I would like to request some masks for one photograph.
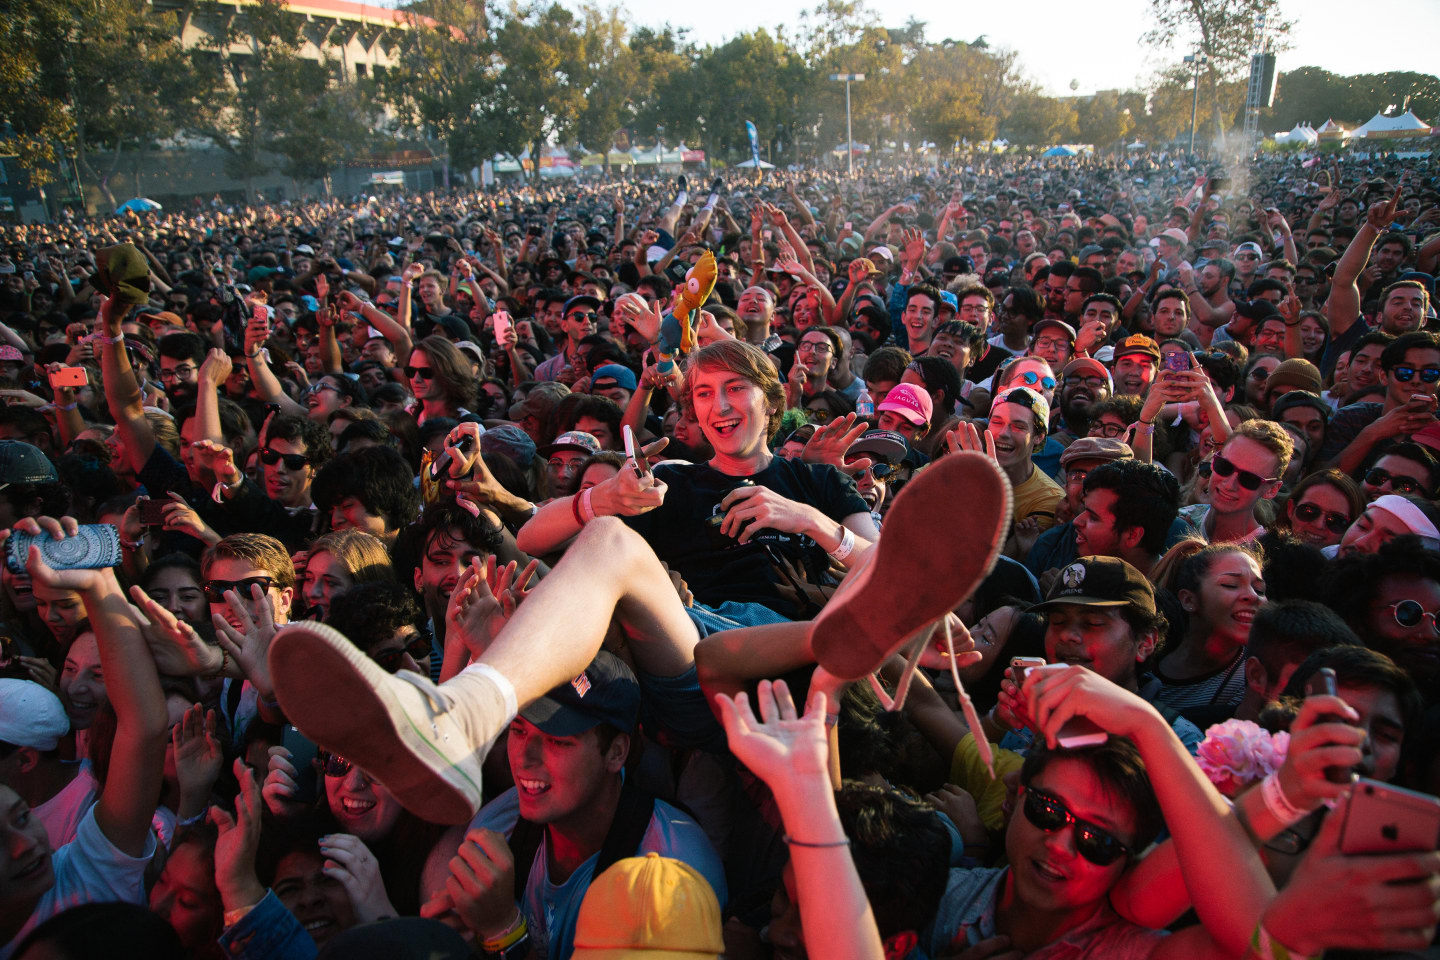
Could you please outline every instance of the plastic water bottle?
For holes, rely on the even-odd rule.
[[[873,417],[875,412],[874,401],[863,385],[856,399],[856,413],[858,417],[863,418]]]

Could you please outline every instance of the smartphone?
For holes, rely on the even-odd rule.
[[[86,369],[80,366],[66,366],[49,374],[49,382],[52,388],[68,387],[70,388],[83,387],[88,384],[88,377]]]
[[[282,745],[290,754],[290,761],[296,772],[295,777],[296,787],[293,799],[297,802],[308,805],[313,804],[317,801],[319,780],[317,766],[318,746],[303,735],[298,729],[291,725],[286,725],[283,732]]]
[[[165,520],[164,513],[165,507],[174,501],[155,499],[138,500],[137,507],[138,519],[143,526],[162,526]]]
[[[1363,778],[1356,781],[1344,808],[1340,842],[1341,853],[1351,855],[1428,852],[1440,848],[1440,799],[1421,793]]]
[[[1183,372],[1191,369],[1191,359],[1189,353],[1184,351],[1176,350],[1166,355],[1164,359],[1164,369],[1172,371]]]
[[[853,221],[846,221],[844,224],[844,229],[848,232],[853,232]]]
[[[1335,671],[1331,668],[1321,667],[1307,681],[1305,687],[1305,697],[1324,695],[1329,696],[1338,696]],[[1333,783],[1349,783],[1354,777],[1351,768],[1336,766],[1326,768],[1326,778]],[[1321,715],[1317,722],[1329,722],[1349,724],[1348,718],[1334,714]]]
[[[54,569],[98,569],[117,566],[121,560],[120,544],[117,528],[111,524],[87,524],[79,526],[75,535],[56,541],[47,533],[36,535],[17,531],[12,533],[7,544],[6,564],[13,573],[24,573],[30,548],[33,543],[39,547],[43,559]]]
[[[495,338],[498,343],[502,342],[506,336],[512,324],[511,318],[507,311],[503,310],[499,310],[494,313],[493,322],[493,329]]]
[[[1044,658],[1034,657],[1014,657],[1010,662],[1013,678],[1018,683],[1023,682],[1030,669],[1045,666],[1047,662]]]
[[[650,473],[648,462],[640,451],[634,437],[633,430],[629,424],[622,424],[622,437],[627,457],[634,465],[636,476],[642,478]]]

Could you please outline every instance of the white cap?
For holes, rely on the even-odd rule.
[[[878,256],[888,261],[893,262],[893,254],[889,247],[884,245],[879,245],[869,251],[870,257]]]
[[[305,244],[300,244],[295,248],[295,252],[309,255],[313,255],[315,252],[312,246]]]
[[[55,750],[61,737],[69,732],[70,724],[62,703],[56,695],[44,687],[32,681],[10,678],[0,678],[0,741],[43,751]]]

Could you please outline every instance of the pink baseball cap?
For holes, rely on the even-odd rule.
[[[929,423],[933,415],[933,403],[928,393],[918,386],[908,383],[900,383],[891,388],[884,400],[877,408],[877,412],[893,411],[903,416],[915,426],[921,426]]]

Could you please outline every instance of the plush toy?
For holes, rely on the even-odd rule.
[[[691,317],[707,300],[714,288],[719,273],[713,253],[706,251],[687,273],[685,281],[678,290],[672,314],[680,325],[680,353],[689,353],[694,347],[694,326],[699,317]]]

